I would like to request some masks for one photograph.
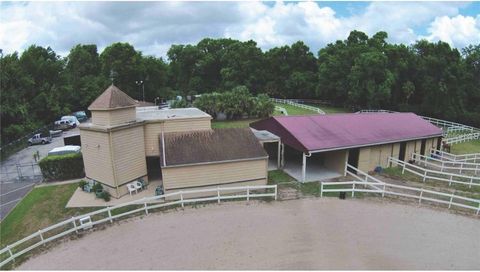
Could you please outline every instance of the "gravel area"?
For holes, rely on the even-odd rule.
[[[158,213],[121,222],[102,230],[92,232],[79,239],[64,242],[41,254],[33,257],[20,266],[21,270],[46,270],[59,269],[63,270],[154,269],[392,269],[416,270],[431,269],[480,269],[480,219],[463,216],[424,207],[394,203],[389,201],[362,199],[340,200],[332,197],[271,202],[235,202],[208,205],[204,207]]]

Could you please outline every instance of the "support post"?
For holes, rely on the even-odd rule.
[[[320,197],[323,197],[323,184],[324,183],[320,182]]]
[[[453,193],[450,198],[448,209],[450,209],[453,201],[453,195],[454,197]]]
[[[275,185],[274,189],[275,193],[274,199],[277,200],[277,187],[279,186]]]
[[[355,189],[355,183],[353,183],[352,190],[352,199],[354,197]]]
[[[249,201],[250,195],[250,189],[248,185],[247,187],[247,201]]]
[[[278,143],[277,152],[277,169],[280,169],[281,167],[281,142],[279,139]]]
[[[385,192],[386,186],[384,183],[383,186],[382,197],[386,196],[385,195]]]
[[[182,208],[184,208],[184,204],[183,199],[184,201],[183,197],[183,193],[184,192],[180,191],[181,204]]]
[[[305,182],[306,178],[306,157],[305,153],[302,153],[302,182]]]
[[[403,175],[405,171],[406,164],[404,161],[403,164],[402,175]]]
[[[75,218],[73,217],[71,218],[73,219],[72,222],[73,223],[75,230],[75,231],[78,235],[78,231],[77,226],[75,222]]]
[[[144,204],[144,207],[146,215],[148,215],[148,209],[146,201]]]
[[[217,201],[219,205],[221,201],[220,196],[220,190],[218,186],[217,187]]]
[[[281,147],[281,168],[283,169],[285,165],[284,150],[285,152],[285,146],[282,142]]]
[[[44,240],[41,230],[40,231],[39,229],[38,234],[40,236],[42,243]]]
[[[113,223],[111,212],[111,208],[109,206],[108,211],[109,219],[110,223]]]
[[[420,204],[422,199],[423,193],[423,189],[422,187],[419,199],[419,204]]]

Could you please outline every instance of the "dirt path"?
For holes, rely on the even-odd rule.
[[[146,217],[133,219],[87,235],[80,239],[64,243],[24,263],[19,269],[25,270],[78,269],[275,269],[480,269],[480,220],[422,207],[392,203],[380,200],[340,200],[332,198],[304,199],[270,203],[246,202],[227,203],[199,208],[187,208],[183,211],[153,214]]]

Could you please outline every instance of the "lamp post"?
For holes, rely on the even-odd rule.
[[[136,81],[137,86],[141,86],[140,85],[142,86],[143,100],[145,103],[145,98],[144,85],[144,81],[142,80],[138,81]]]
[[[157,96],[154,100],[155,106],[157,105],[157,100],[161,99],[158,97]]]

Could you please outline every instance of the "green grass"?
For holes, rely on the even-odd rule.
[[[212,121],[212,128],[248,128],[250,123],[251,123],[256,121],[260,119],[245,119],[241,120],[234,120],[216,121]]]
[[[344,108],[340,107],[336,107],[324,105],[308,104],[306,105],[308,105],[320,108],[322,110],[327,114],[342,113],[350,113],[351,111],[351,110]]]
[[[295,179],[281,170],[273,170],[268,172],[268,184],[275,184],[291,182],[295,181]]]
[[[476,140],[474,141],[470,141],[462,143],[454,144],[451,147],[451,153],[456,154],[463,154],[476,153],[480,153],[480,140]]]
[[[294,106],[287,104],[279,103],[275,103],[275,105],[283,108],[287,111],[288,115],[302,115],[317,114],[317,112],[315,111],[310,110]]]
[[[21,239],[43,228],[75,216],[95,210],[97,208],[65,208],[68,201],[78,186],[78,184],[73,184],[49,186],[34,188],[8,215],[0,224],[0,242],[1,247]]]

